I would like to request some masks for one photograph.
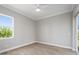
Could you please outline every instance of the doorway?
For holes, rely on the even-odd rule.
[[[77,45],[77,50],[79,55],[79,13],[76,17],[76,35],[77,43],[76,41]]]

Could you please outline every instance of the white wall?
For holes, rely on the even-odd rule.
[[[75,5],[73,11],[73,16],[77,16],[77,15],[79,12],[79,4],[77,5]]]
[[[3,14],[4,14],[14,17],[14,29],[15,33],[14,31],[15,37],[12,39],[10,39],[0,40],[0,51],[3,50],[7,49],[8,48],[14,47],[19,45],[26,44],[30,42],[33,42],[35,39],[35,22],[17,13],[8,9],[1,6],[0,7],[0,13]]]
[[[27,17],[21,15],[15,12],[1,6],[0,7],[0,13],[8,15],[14,17],[14,23],[15,33],[15,37],[12,39],[10,39],[0,40],[0,52],[1,50],[5,50],[5,49],[13,47],[24,44],[35,41],[36,40],[40,42],[45,42],[53,44],[55,44],[68,47],[72,47],[72,12],[66,13],[64,14],[51,17],[41,20],[40,20],[36,22],[27,18]]]
[[[51,17],[41,20],[37,21],[37,35],[38,33],[37,38],[39,42],[44,42],[48,43],[55,44],[62,46],[68,47],[71,48],[72,46],[72,12],[68,12],[70,13],[66,13],[64,14]]]

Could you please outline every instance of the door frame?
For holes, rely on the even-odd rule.
[[[72,26],[72,50],[77,52],[75,53],[78,54],[78,25],[77,27],[78,24],[76,19],[77,19],[78,14],[77,13],[74,17],[73,15]]]

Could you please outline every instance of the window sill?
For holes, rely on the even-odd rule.
[[[12,39],[15,37],[10,37],[8,38],[0,38],[0,40]]]

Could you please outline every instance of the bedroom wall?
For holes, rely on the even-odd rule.
[[[18,46],[19,45],[25,44],[35,41],[35,21],[31,20],[24,16],[17,13],[13,11],[8,9],[1,6],[0,7],[0,13],[3,14],[8,15],[14,17],[14,35],[15,33],[14,38],[10,39],[0,40],[0,51],[4,50],[8,48],[8,49],[14,47]]]
[[[63,46],[67,47],[72,48],[72,12],[70,12],[63,14],[55,16],[54,16],[44,19],[36,21],[34,21],[20,14],[18,14],[18,13],[8,9],[1,6],[0,7],[0,13],[8,15],[14,17],[14,29],[15,33],[14,31],[15,37],[11,39],[0,40],[0,51],[14,47],[20,45],[29,43],[35,41],[50,43],[51,44]]]
[[[51,17],[37,21],[37,33],[38,35],[37,36],[38,42],[42,42],[47,43],[54,45],[56,45],[68,48],[72,48],[72,12],[67,12],[69,13],[66,13],[59,15]]]

